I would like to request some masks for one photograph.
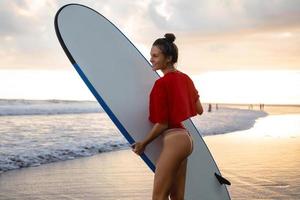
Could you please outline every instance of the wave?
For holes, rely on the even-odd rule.
[[[128,148],[129,146],[127,142],[122,139],[118,141],[113,141],[107,142],[100,144],[94,144],[92,145],[88,144],[80,146],[66,147],[58,149],[51,149],[47,148],[43,149],[39,149],[38,151],[25,151],[19,154],[9,154],[0,156],[0,174],[7,171],[17,169],[29,167],[34,167],[49,163],[55,162],[75,159],[77,158],[90,156],[101,153]]]
[[[81,157],[91,156],[99,153],[117,150],[130,147],[103,110],[97,102],[87,101],[41,100],[43,101],[21,100],[2,100],[0,102],[0,115],[33,115],[13,118],[9,117],[2,117],[0,124],[2,128],[0,133],[0,173],[10,170],[41,165],[47,163],[73,159]],[[249,129],[253,126],[258,118],[267,116],[267,113],[261,111],[227,108],[223,107],[212,112],[205,112],[200,116],[193,117],[192,120],[202,136],[207,136]],[[93,113],[85,115],[53,115],[64,113]],[[204,109],[207,110],[207,105],[204,105]],[[46,114],[51,114],[48,116],[41,116]]]
[[[65,114],[89,113],[95,113],[104,112],[101,106],[95,101],[79,101],[57,100],[39,100],[7,99],[0,99],[0,116],[15,115],[42,115]]]

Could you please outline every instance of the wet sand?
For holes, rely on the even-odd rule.
[[[257,199],[286,199],[293,200],[300,199],[300,114],[292,115],[281,111],[279,115],[271,115],[261,119],[251,129],[223,135],[207,136],[204,139],[216,161],[222,174],[231,181],[232,185],[228,187],[232,199],[242,200]],[[115,199],[126,200],[145,199],[151,199],[153,174],[139,157],[134,154],[131,149],[99,154],[91,157],[42,165],[38,167],[34,167],[10,171],[0,174],[0,200],[26,199],[69,200],[81,199],[90,200],[102,199],[106,200]]]
[[[82,158],[73,160],[47,164],[32,168],[28,168],[6,172],[0,175],[0,199],[6,200],[11,199],[35,199],[60,200],[79,199],[90,200],[103,199],[107,200],[124,199],[145,199],[141,197],[151,195],[151,184],[153,177],[153,173],[146,167],[141,159],[133,154],[131,150],[124,150],[99,154],[95,156]]]
[[[223,175],[227,177],[231,180],[232,184],[229,189],[232,199],[295,199],[293,200],[300,199],[300,137],[260,137],[249,135],[242,135],[238,133],[218,136],[209,136],[205,138],[205,140],[211,151]]]
[[[153,175],[140,158],[136,156],[130,149],[100,154],[95,156],[68,161],[48,164],[37,167],[11,171],[4,173],[0,175],[0,199],[54,199],[86,199],[90,200],[103,199],[150,199],[152,187]],[[204,138],[212,153],[223,175],[229,179],[233,183],[229,188],[232,199],[300,199],[300,134],[289,137],[282,137],[254,136],[247,132],[243,131],[224,135],[208,136]]]

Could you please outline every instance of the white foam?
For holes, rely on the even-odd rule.
[[[226,108],[222,108],[217,111],[213,112],[204,112],[203,115],[192,118],[195,125],[202,135],[211,135],[222,134],[242,130],[249,129],[254,126],[256,119],[267,116],[267,112],[251,110],[238,109]]]
[[[39,115],[56,114],[60,114],[83,113],[94,113],[103,112],[103,110],[97,102],[93,101],[74,101],[52,100],[5,100],[1,99],[0,102],[0,116],[9,115]]]
[[[0,173],[14,169],[36,166],[47,163],[94,155],[103,152],[111,151],[124,148],[129,148],[129,145],[111,121],[105,112],[99,112],[100,106],[95,102],[57,101],[58,100],[39,101],[17,100],[0,100],[0,139],[1,143],[0,148]],[[221,108],[212,112],[204,112],[204,114],[193,118],[193,122],[203,136],[209,135],[220,134],[251,128],[258,118],[266,116],[266,112],[257,111],[225,108]],[[57,115],[55,114],[74,113],[67,115]],[[203,108],[207,111],[207,105]]]

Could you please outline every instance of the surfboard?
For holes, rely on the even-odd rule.
[[[59,9],[56,14],[54,22],[56,34],[63,49],[72,64],[84,82],[102,107],[127,141],[132,144],[136,141],[141,141],[148,133],[151,129],[153,125],[148,119],[148,115],[149,95],[155,81],[161,77],[155,72],[153,72],[151,66],[147,60],[134,45],[117,27],[101,14],[91,8],[78,4],[67,4]],[[182,122],[186,128],[192,135],[194,142],[194,150],[188,159],[185,199],[192,200],[206,199],[207,200],[225,200],[230,198],[227,188],[219,170],[212,156],[201,135],[194,125],[191,119]],[[155,170],[155,164],[161,150],[162,141],[160,136],[148,145],[145,151],[141,156],[147,166],[154,172]]]

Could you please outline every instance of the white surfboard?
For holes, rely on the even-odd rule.
[[[94,10],[85,6],[77,4],[68,4],[59,9],[55,17],[55,30],[60,43],[69,59],[83,80],[97,100],[126,139],[130,144],[142,140],[151,129],[152,125],[148,120],[148,116],[149,94],[155,81],[159,78],[159,75],[153,71],[149,63],[138,50],[119,29],[103,16]],[[221,175],[214,160],[200,134],[195,127],[192,121],[189,119],[184,122],[184,125],[191,134],[194,140],[194,150],[188,160],[188,164],[186,184],[186,192],[185,199],[190,200],[222,200],[231,199],[225,185],[220,183],[216,177],[215,173]],[[161,149],[161,137],[159,137],[148,145],[145,152],[141,157],[153,172],[155,170],[155,164]]]

